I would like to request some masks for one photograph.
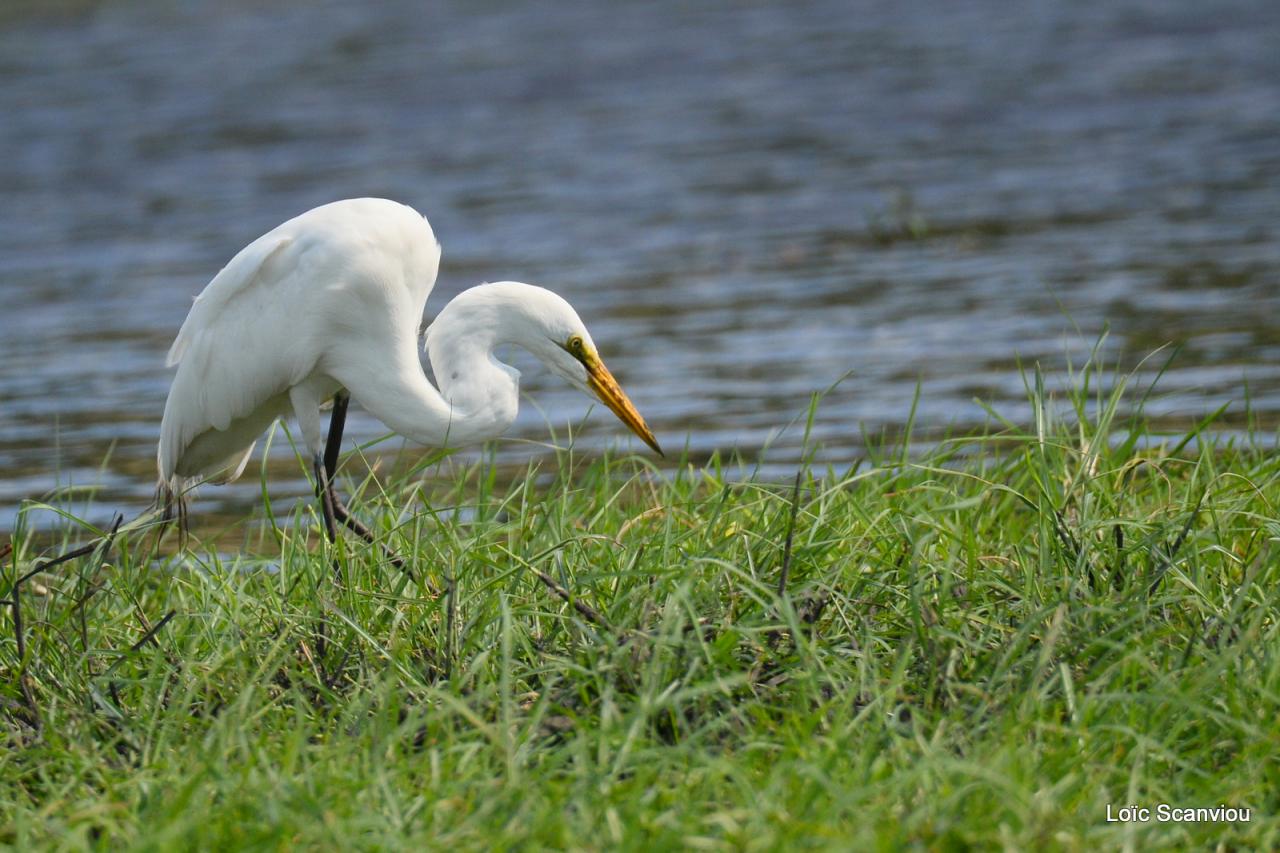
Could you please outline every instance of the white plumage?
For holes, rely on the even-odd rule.
[[[432,446],[459,445],[498,436],[515,420],[519,372],[495,359],[493,349],[504,342],[524,347],[580,389],[594,393],[655,450],[653,435],[604,367],[581,320],[565,300],[544,289],[515,282],[482,285],[464,292],[446,306],[428,332],[428,349],[440,390],[428,383],[419,358],[418,335],[425,302],[436,280],[441,250],[428,221],[410,207],[383,199],[353,199],[321,206],[286,222],[241,249],[196,299],[169,352],[167,364],[178,366],[164,411],[157,457],[161,488],[176,495],[198,481],[232,481],[243,471],[257,439],[275,419],[293,412],[308,450],[317,458],[322,450],[319,405],[343,388],[386,425],[414,441]]]

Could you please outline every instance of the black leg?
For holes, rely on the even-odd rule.
[[[336,541],[336,509],[340,502],[337,497],[333,486],[350,395],[340,390],[335,396],[325,447],[322,456],[318,455],[313,462],[316,480],[316,494],[321,499],[327,536],[330,542]]]
[[[336,518],[333,489],[322,456],[318,454],[313,461],[313,467],[316,480],[316,494],[321,500],[327,538],[331,543],[336,541]]]
[[[335,477],[350,396],[346,391],[339,391],[334,397],[333,406],[324,454],[324,465],[328,482],[332,483]]]
[[[350,395],[341,390],[335,397],[323,458],[316,457],[316,471],[317,493],[324,507],[327,534],[332,542],[336,537],[336,521],[341,523],[370,544],[377,544],[377,540],[372,531],[351,513],[335,491],[334,482]],[[382,548],[387,559],[399,569],[408,571],[405,561],[384,545]]]
[[[341,503],[336,494],[333,486],[341,445],[350,395],[340,390],[334,397],[332,412],[323,455],[314,460],[317,496],[321,499],[324,515],[327,536],[330,542],[336,541],[336,532],[337,508]]]

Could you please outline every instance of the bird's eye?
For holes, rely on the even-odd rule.
[[[567,347],[570,352],[576,355],[580,355],[583,351],[584,345],[583,339],[579,336],[575,335],[570,338],[567,343]]]

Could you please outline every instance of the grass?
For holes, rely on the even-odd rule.
[[[655,849],[928,848],[1086,849],[1164,844],[1265,848],[1280,844],[1280,458],[1260,435],[1215,442],[1198,428],[1180,436],[1154,435],[1141,414],[1141,395],[1089,368],[1057,399],[1029,377],[1030,428],[1006,424],[984,436],[947,441],[918,459],[896,446],[878,448],[847,471],[803,469],[796,488],[737,477],[716,462],[657,475],[642,458],[580,458],[570,450],[537,475],[504,482],[478,464],[445,489],[426,489],[418,475],[358,484],[357,508],[417,570],[411,579],[351,537],[329,550],[310,504],[266,528],[259,556],[229,556],[196,542],[185,557],[154,558],[152,532],[124,528],[108,548],[31,576],[18,590],[20,633],[12,604],[0,613],[0,698],[6,748],[0,752],[0,842],[19,848],[322,849],[550,847]],[[1250,807],[1249,823],[1107,823],[1107,805]],[[0,587],[12,600],[14,574],[38,568],[33,538],[18,530]],[[594,618],[557,597],[534,571],[566,587]]]

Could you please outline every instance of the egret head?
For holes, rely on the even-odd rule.
[[[544,345],[533,350],[550,369],[584,393],[599,400],[652,449],[662,456],[662,451],[653,433],[602,360],[587,330],[574,309],[564,300],[550,291],[543,290],[547,297],[542,307]]]
[[[581,328],[557,345],[564,354],[548,362],[554,370],[583,392],[598,399],[651,448],[662,456],[662,451],[652,432],[599,356],[585,329]]]
[[[484,347],[507,342],[527,349],[552,371],[586,394],[599,400],[651,448],[662,453],[653,433],[605,365],[581,319],[567,301],[550,290],[518,282],[497,282],[470,288],[449,303],[428,332],[428,348],[432,350],[433,365],[436,361],[435,345],[451,336],[483,335]]]

